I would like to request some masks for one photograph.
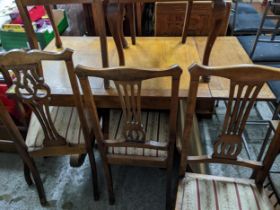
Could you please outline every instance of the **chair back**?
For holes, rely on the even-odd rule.
[[[212,24],[212,17],[213,15],[212,10],[213,10],[211,1],[194,1],[193,3],[188,1],[179,1],[175,2],[155,2],[155,36],[181,36],[183,27],[187,27],[187,35],[192,36],[208,36],[210,32]],[[226,2],[226,14],[222,21],[223,21],[220,31],[218,35],[222,36],[226,35],[226,32],[228,27],[228,23],[231,5],[230,2]],[[184,21],[188,21],[185,19],[186,12],[192,13],[186,17],[190,18],[188,25],[184,25]],[[191,8],[191,10],[188,9]]]
[[[73,51],[69,49],[65,49],[63,52],[59,53],[45,52],[37,50],[34,50],[27,52],[20,50],[14,50],[0,55],[0,68],[6,71],[12,71],[15,76],[14,82],[13,80],[15,94],[19,100],[28,105],[36,116],[43,130],[45,138],[43,142],[44,146],[49,146],[66,145],[66,139],[60,135],[54,125],[54,119],[50,112],[51,90],[44,80],[42,69],[42,61],[60,61],[65,62],[72,87],[74,92],[79,91],[76,78],[74,74],[72,58]]]
[[[264,179],[264,176],[268,171],[273,162],[280,147],[279,137],[280,133],[280,127],[277,128],[276,133],[264,158],[262,162],[241,159],[239,155],[242,149],[242,134],[244,130],[247,119],[260,91],[265,83],[270,80],[280,80],[280,73],[278,69],[255,65],[243,65],[228,67],[208,67],[194,64],[189,69],[191,77],[189,96],[187,102],[186,118],[183,139],[183,149],[185,149],[182,155],[186,155],[181,159],[185,159],[190,163],[217,163],[237,165],[252,168],[255,174],[254,177],[263,183]],[[190,137],[192,129],[193,117],[195,112],[196,98],[200,76],[216,76],[226,78],[230,80],[230,88],[224,121],[222,125],[222,129],[213,146],[213,153],[200,156],[188,156],[187,148],[185,148]]]
[[[87,127],[94,130],[95,136],[100,145],[126,147],[131,147],[164,150],[170,150],[169,145],[174,145],[176,134],[176,124],[178,100],[179,82],[181,71],[180,67],[174,66],[166,70],[148,70],[129,68],[94,69],[82,66],[78,66],[75,71],[79,79],[83,91],[85,104],[84,111],[89,112],[85,115],[91,116],[87,123]],[[172,84],[170,106],[170,114],[169,123],[170,133],[169,137],[170,141],[169,144],[152,141],[148,141],[146,138],[146,133],[141,120],[141,92],[142,82],[146,80],[158,78],[160,77],[170,78],[172,80]],[[96,105],[94,99],[94,94],[92,91],[89,80],[90,77],[95,77],[112,80],[116,88],[115,94],[119,96],[120,106],[122,108],[124,119],[122,129],[122,138],[117,140],[113,139],[105,140],[101,131],[99,120],[96,109]]]

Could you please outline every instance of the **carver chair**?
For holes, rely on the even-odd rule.
[[[84,120],[81,113],[82,109],[79,102],[80,98],[75,97],[75,101],[76,107],[60,107],[51,105],[52,95],[52,91],[44,80],[43,73],[49,70],[43,66],[49,62],[56,62],[68,72],[69,78],[73,92],[77,97],[79,89],[74,72],[72,58],[73,50],[66,49],[60,53],[52,53],[35,50],[27,52],[19,50],[11,51],[0,55],[0,68],[6,71],[10,70],[15,74],[15,78],[13,88],[10,93],[30,108],[33,112],[31,118],[25,142],[21,141],[19,142],[15,141],[18,150],[24,162],[24,172],[25,180],[29,186],[33,183],[32,178],[35,181],[41,204],[45,205],[47,202],[42,182],[32,158],[38,157],[42,157],[68,155],[79,155],[88,154],[91,167],[94,195],[94,200],[98,199],[98,192],[96,166],[92,147],[94,138],[92,133],[89,133],[82,127],[80,122]],[[73,158],[70,162],[74,163]]]
[[[270,202],[263,189],[263,184],[274,161],[280,149],[280,127],[278,126],[276,130],[275,135],[268,147],[267,151],[262,160],[247,160],[242,158],[242,134],[251,109],[262,87],[268,80],[280,80],[280,74],[277,69],[262,66],[252,65],[243,65],[228,67],[211,68],[194,64],[189,69],[191,80],[189,94],[185,115],[185,123],[184,132],[181,144],[181,149],[180,176],[184,177],[179,182],[176,205],[176,209],[221,209],[225,210],[230,209],[273,209]],[[192,132],[199,78],[204,75],[208,75],[222,77],[229,79],[230,83],[229,99],[227,104],[225,117],[221,129],[217,128],[217,138],[213,144],[213,153],[202,155],[189,155],[190,153],[187,146]],[[199,163],[226,164],[250,168],[253,172],[250,179],[238,178],[220,177],[211,175],[192,173],[191,168]],[[185,173],[187,164],[190,172]]]
[[[78,65],[75,71],[79,79],[83,91],[84,99],[84,113],[89,118],[85,126],[89,127],[93,127],[103,162],[104,171],[107,181],[110,205],[115,201],[113,190],[113,186],[110,165],[114,164],[121,165],[144,166],[166,168],[167,178],[166,203],[167,210],[171,208],[170,194],[171,192],[171,175],[172,171],[174,146],[176,139],[176,124],[178,101],[179,80],[182,71],[179,66],[174,66],[166,70],[147,70],[128,68],[94,69]],[[94,92],[92,92],[89,81],[89,77],[97,77],[112,80],[115,85],[116,99],[119,99],[119,105],[123,111],[113,110],[110,114],[109,129],[103,133],[101,131],[94,98]],[[172,82],[171,97],[169,111],[143,111],[141,108],[141,84],[151,79],[158,79],[164,77]],[[107,131],[109,138],[107,138]]]

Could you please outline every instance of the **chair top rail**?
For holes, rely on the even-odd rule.
[[[174,65],[169,68],[170,69],[162,70],[138,69],[123,67],[116,68],[96,69],[79,65],[78,65],[75,70],[76,74],[80,77],[99,77],[105,79],[116,81],[135,81],[151,79],[157,77],[163,77],[170,76],[178,78],[180,77],[182,71],[180,67],[178,65]]]
[[[42,61],[43,60],[71,60],[72,58],[73,50],[67,48],[61,52],[49,52],[38,50],[32,50],[28,51],[20,50],[12,50],[8,52],[2,53],[0,53],[0,65],[4,66],[17,65],[23,65],[27,64],[38,63]]]
[[[280,80],[280,72],[278,68],[264,66],[260,65],[248,64],[237,65],[229,67],[213,67],[203,66],[198,64],[194,64],[189,68],[190,70],[190,74],[196,76],[204,75],[213,76],[224,77],[232,80],[246,82],[259,82],[263,81],[264,82],[271,80]],[[266,74],[263,74],[264,70],[266,70]]]

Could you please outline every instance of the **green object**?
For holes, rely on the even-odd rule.
[[[20,32],[4,31],[0,30],[1,41],[2,43],[2,47],[6,50],[25,48],[29,48],[27,37],[25,32]],[[40,46],[42,50],[43,49],[47,46],[54,37],[54,31],[50,32],[47,30],[44,32],[40,32],[36,33],[36,36]],[[58,29],[60,34],[64,32],[68,26],[68,22],[65,14],[64,12],[64,17],[58,25]]]

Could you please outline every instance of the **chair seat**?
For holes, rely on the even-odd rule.
[[[258,13],[254,6],[251,4],[238,2],[238,6],[237,11],[238,9],[238,15],[241,14],[258,14]],[[236,8],[235,7],[235,3],[232,3],[232,9]]]
[[[259,42],[258,41],[257,46],[252,59],[255,62],[280,62],[280,43],[271,43]],[[256,36],[238,36],[238,39],[240,43],[244,49],[247,53],[248,54],[250,54],[252,50],[254,42],[255,42]],[[267,36],[262,36],[259,38],[264,39],[268,39],[271,37]],[[276,36],[276,40],[280,40],[280,36]]]
[[[168,112],[162,111],[144,111],[141,116],[143,125],[146,133],[146,141],[168,142],[169,136],[169,116]],[[128,147],[117,147],[108,147],[108,153],[116,155],[131,155],[159,157],[167,157],[167,151],[161,151],[154,149],[148,149]],[[122,132],[122,127],[124,118],[121,110],[113,109],[110,114],[109,139],[115,139],[119,140],[123,139]]]
[[[276,80],[271,81],[267,82],[271,90],[275,96],[277,100],[277,104],[278,103],[280,102],[280,81]],[[273,67],[280,68],[280,64],[278,63],[264,63],[263,65],[271,66]]]
[[[236,20],[234,30],[233,27],[233,21],[234,17],[232,14],[230,17],[229,27],[237,33],[241,33],[245,34],[246,33],[250,34],[254,33],[255,34],[260,26],[261,20],[262,17],[258,14],[252,13],[247,14],[245,13],[240,13],[236,16]],[[275,23],[274,23],[270,20],[266,20],[264,24],[264,28],[273,29],[275,28]]]
[[[274,209],[271,204],[264,190],[260,193],[254,183],[254,180],[247,179],[243,179],[220,177],[215,176],[198,174],[190,173],[186,173],[184,178],[180,180],[178,188],[176,204],[176,210],[196,210],[200,209],[215,210],[219,209],[222,210],[272,210]]]
[[[77,110],[75,107],[50,107],[50,114],[53,121],[54,125],[58,132],[61,136],[66,138],[66,142],[72,145],[83,144],[85,142],[83,133],[81,129],[81,126]],[[30,151],[39,149],[43,148],[44,134],[43,130],[35,114],[33,112],[32,114],[26,140],[26,144]]]

